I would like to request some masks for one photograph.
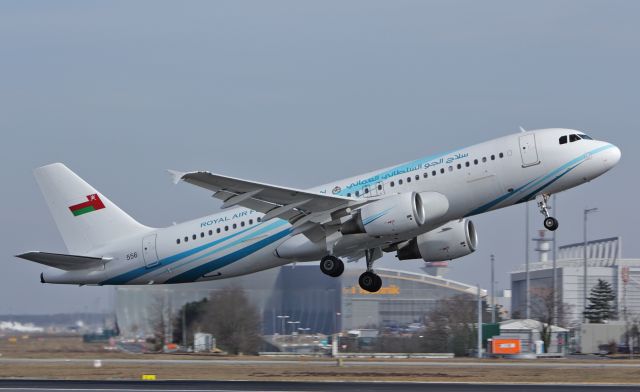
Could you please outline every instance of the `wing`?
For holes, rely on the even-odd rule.
[[[45,252],[33,251],[15,256],[20,258],[35,262],[67,271],[103,268],[105,263],[112,258],[91,257],[74,255],[50,253]]]
[[[362,201],[340,196],[326,195],[293,188],[284,187],[230,177],[203,171],[188,172],[184,173],[170,170],[174,183],[182,181],[207,189],[214,192],[213,196],[223,201],[222,209],[238,205],[264,213],[263,221],[275,218],[288,219],[294,226],[300,226],[308,222],[319,224],[325,224],[348,214],[348,208],[363,204]]]

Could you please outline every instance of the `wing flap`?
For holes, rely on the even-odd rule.
[[[36,251],[32,251],[18,255],[16,257],[31,261],[52,267],[67,271],[83,270],[88,269],[102,269],[107,261],[111,260],[111,258],[92,257],[73,255],[52,253]]]
[[[295,221],[303,216],[320,213],[328,213],[362,203],[360,201],[345,197],[316,193],[298,189],[278,186],[235,178],[204,171],[186,172],[169,171],[176,182],[181,180],[214,192],[213,197],[223,200],[223,208],[238,205],[256,210],[265,214],[265,220],[276,218],[286,219],[290,221]]]

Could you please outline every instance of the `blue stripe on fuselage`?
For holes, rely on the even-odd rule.
[[[248,228],[220,239],[199,246],[165,258],[158,261],[158,264],[151,267],[142,266],[131,270],[98,283],[100,285],[116,285],[125,284],[144,275],[177,262],[185,258],[212,247],[238,236],[258,227],[260,225]],[[285,224],[287,221],[279,220],[279,224]],[[264,222],[259,225],[265,224],[267,222]]]
[[[290,234],[293,230],[292,228],[288,228],[251,245],[212,261],[206,263],[168,279],[165,283],[169,284],[174,283],[186,283],[195,281],[206,274],[228,265],[252,254],[280,239]]]
[[[613,147],[612,143],[595,149],[581,155],[566,163],[542,177],[539,177],[531,181],[512,192],[505,194],[494,200],[481,206],[466,214],[465,217],[482,213],[487,211],[498,204],[521,192],[529,190],[537,186],[540,186],[533,192],[535,193],[539,192],[554,182],[568,172],[584,161],[590,156],[606,150]],[[556,177],[542,186],[538,185],[556,175]],[[557,174],[568,168],[571,168],[559,176]],[[526,197],[527,201],[531,196],[532,192]],[[522,197],[517,203],[525,201]]]

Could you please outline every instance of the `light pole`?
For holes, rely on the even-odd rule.
[[[281,320],[281,330],[283,337],[285,334],[285,320],[291,317],[288,315],[278,315],[277,318]]]
[[[491,324],[495,324],[496,320],[495,303],[495,291],[494,286],[495,282],[494,271],[494,265],[495,257],[492,253],[490,256],[491,264]]]
[[[525,297],[526,297],[525,301],[526,305],[525,314],[525,318],[528,319],[530,318],[530,282],[529,265],[530,261],[529,256],[529,209],[529,203],[528,200],[525,204],[526,217],[525,224],[525,259]]]
[[[557,250],[556,233],[555,229],[552,233],[552,272],[553,270],[552,281],[553,290],[552,295],[553,299],[552,314],[552,324],[557,324],[557,305],[558,299],[557,294],[558,290],[557,285],[557,259],[556,248]],[[554,194],[552,201],[552,211],[555,211],[554,215],[557,219],[556,200],[556,194]]]
[[[482,308],[481,293],[480,284],[477,284],[477,318],[478,316],[477,323],[477,357],[482,359]]]
[[[300,324],[300,321],[287,321],[287,324],[291,324],[292,326],[292,331],[291,335],[292,335],[291,339],[293,339],[293,335],[296,335],[297,333],[297,329],[296,329],[298,324]]]
[[[587,252],[587,220],[588,214],[597,212],[598,210],[597,208],[593,208],[589,209],[585,208],[584,211],[584,219],[583,232],[584,236],[583,253],[584,264],[583,277],[583,298],[584,302],[583,315],[583,323],[586,323],[586,316],[585,312],[587,308],[587,273],[588,273],[587,258],[588,253]]]

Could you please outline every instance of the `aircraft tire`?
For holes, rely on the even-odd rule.
[[[334,277],[339,277],[344,271],[344,264],[342,260],[332,255],[329,255],[322,258],[320,262],[320,268],[323,273],[329,276]]]
[[[559,226],[559,224],[557,219],[553,217],[547,217],[544,221],[544,226],[547,230],[552,231],[556,231]]]
[[[360,275],[359,280],[359,286],[364,290],[370,292],[377,292],[381,288],[382,284],[382,280],[377,274],[367,271]]]

